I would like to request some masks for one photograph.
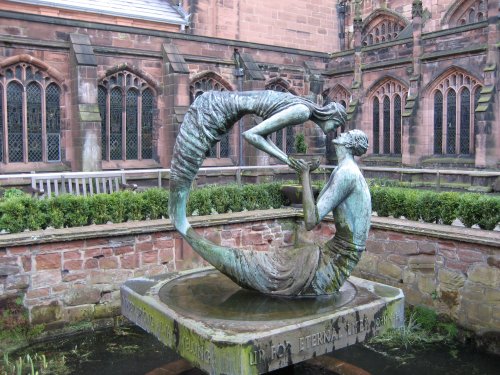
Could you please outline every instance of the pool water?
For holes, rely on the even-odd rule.
[[[139,328],[131,327],[111,329],[58,339],[34,345],[10,355],[12,359],[27,353],[45,354],[48,359],[61,358],[64,354],[65,362],[64,368],[56,368],[50,373],[56,375],[70,374],[79,375],[106,375],[110,374],[131,375],[144,375],[168,363],[180,359],[177,355],[166,348],[153,337]],[[360,368],[373,375],[383,374],[398,375],[452,375],[499,375],[500,358],[475,351],[463,346],[435,346],[424,351],[414,352],[401,349],[390,352],[385,352],[379,348],[368,347],[360,344],[334,352],[331,356],[349,363]],[[280,371],[279,374],[308,375],[332,375],[336,373],[307,363],[302,363],[287,371]],[[190,373],[202,373],[195,371]]]

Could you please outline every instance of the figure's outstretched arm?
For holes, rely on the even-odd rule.
[[[310,164],[303,160],[298,160],[290,157],[292,167],[299,173],[302,183],[303,210],[305,225],[307,230],[311,230],[331,211],[343,202],[346,197],[350,194],[353,188],[353,182],[349,174],[345,174],[342,170],[333,172],[330,179],[323,189],[316,203],[314,201],[310,177]]]
[[[296,125],[304,122],[308,120],[311,114],[309,108],[301,103],[290,107],[278,113],[263,121],[259,124],[243,133],[243,137],[252,145],[285,163],[290,165],[289,159],[286,154],[275,145],[267,136],[288,126]]]

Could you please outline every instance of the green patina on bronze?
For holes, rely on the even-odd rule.
[[[365,246],[370,224],[371,210],[370,194],[366,183],[354,159],[354,155],[360,156],[367,151],[368,140],[362,131],[352,131],[343,135],[334,141],[339,163],[315,204],[310,181],[310,174],[320,163],[297,160],[285,155],[267,136],[285,127],[312,120],[326,133],[344,125],[347,116],[344,107],[333,102],[322,108],[305,99],[285,93],[257,91],[239,93],[221,92],[208,92],[197,98],[186,114],[174,147],[171,170],[169,212],[174,226],[198,254],[240,286],[267,294],[292,296],[301,295],[327,295],[336,293],[356,265]],[[245,114],[257,114],[265,120],[242,134],[249,143],[285,163],[297,171],[302,182],[304,214],[307,229],[311,230],[332,210],[336,220],[337,235],[326,244],[279,249],[267,252],[236,249],[217,245],[204,238],[192,229],[186,217],[186,206],[192,182],[208,151],[235,122]]]

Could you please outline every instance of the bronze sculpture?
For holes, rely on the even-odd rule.
[[[332,294],[336,292],[359,259],[368,231],[371,212],[371,204],[367,187],[352,156],[366,151],[368,143],[365,135],[351,132],[340,137],[336,144],[341,164],[333,173],[316,206],[308,194],[304,196],[305,215],[308,228],[315,225],[332,208],[339,216],[337,222],[339,235],[322,246],[311,246],[267,252],[256,252],[215,245],[198,234],[192,229],[186,217],[186,206],[191,184],[208,151],[237,120],[246,114],[256,114],[265,120],[242,135],[249,143],[284,162],[301,174],[305,190],[309,189],[309,171],[318,166],[290,158],[272,143],[268,136],[277,130],[311,120],[320,126],[324,132],[332,131],[345,123],[346,115],[343,107],[333,102],[322,108],[308,100],[285,93],[267,90],[235,93],[231,92],[206,92],[196,99],[186,115],[175,144],[171,172],[169,213],[175,227],[199,255],[219,270],[241,286],[274,295],[315,295]],[[346,184],[359,184],[339,193],[332,189]],[[353,218],[354,212],[362,212],[362,220]],[[334,199],[334,204],[327,204],[327,197]]]

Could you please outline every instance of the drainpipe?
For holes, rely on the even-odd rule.
[[[244,71],[242,67],[240,54],[237,48],[234,49],[233,57],[235,65],[235,68],[233,73],[237,80],[237,91],[243,91],[243,83]],[[238,122],[238,166],[244,166],[243,153],[243,122],[241,118]]]

